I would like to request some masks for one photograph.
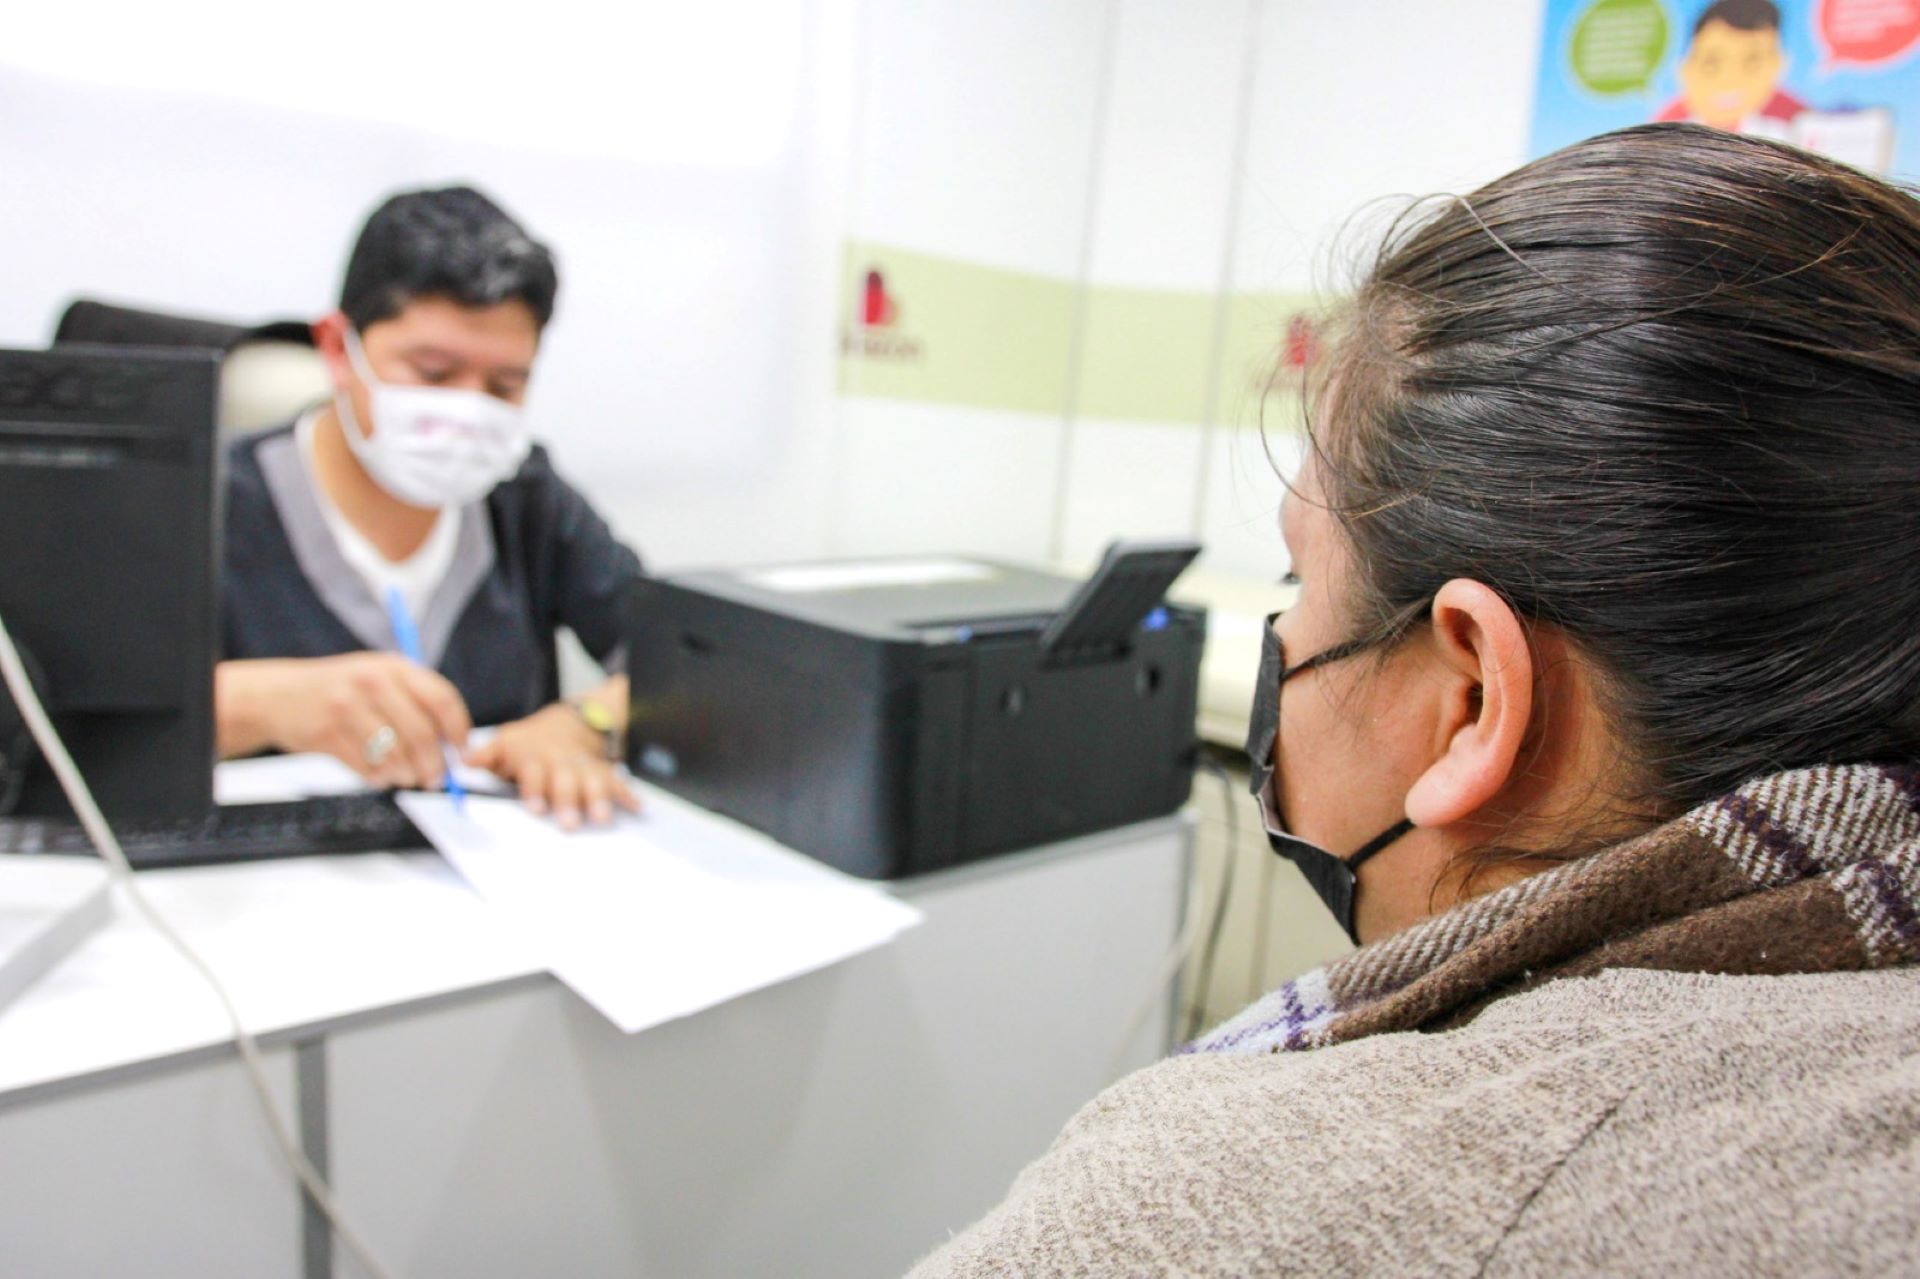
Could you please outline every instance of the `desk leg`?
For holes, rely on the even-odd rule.
[[[298,1108],[299,1141],[304,1154],[322,1179],[329,1179],[326,1042],[322,1036],[297,1042],[293,1048]],[[331,1224],[305,1191],[301,1191],[303,1279],[333,1279],[333,1241]]]

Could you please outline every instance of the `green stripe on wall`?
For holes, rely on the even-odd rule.
[[[1211,294],[1093,287],[1088,293],[1087,324],[1077,408],[1080,417],[1196,424],[1203,421],[1216,311],[1215,299]]]
[[[1276,371],[1289,342],[1289,326],[1294,317],[1312,316],[1323,306],[1308,294],[1241,293],[1230,299],[1217,412],[1221,424],[1246,426],[1263,425],[1268,431],[1294,431],[1300,428],[1299,375]]]
[[[1074,295],[1071,282],[872,245],[848,245],[843,302],[843,335],[840,380],[841,393],[920,402],[1058,414],[1064,406]],[[859,324],[867,272],[880,271],[897,313],[885,327]]]
[[[839,390],[848,395],[1049,414],[1065,413],[1075,296],[1074,284],[1063,278],[1012,271],[875,244],[848,243],[845,250]],[[1086,331],[1075,412],[1085,418],[1197,425],[1206,419],[1208,377],[1218,312],[1214,293],[1093,287],[1086,296]],[[1309,310],[1309,297],[1289,294],[1239,294],[1230,300],[1216,414],[1222,424],[1253,424],[1293,316]],[[879,271],[894,313],[880,325],[861,323],[868,271]],[[1298,414],[1267,409],[1269,429],[1292,429]]]

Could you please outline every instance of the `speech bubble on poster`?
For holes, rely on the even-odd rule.
[[[1815,16],[1815,30],[1824,49],[1823,70],[1831,70],[1843,64],[1878,66],[1909,54],[1920,40],[1920,0],[1819,0]]]
[[[1595,0],[1578,19],[1573,31],[1569,53],[1572,73],[1580,85],[1598,96],[1611,97],[1648,90],[1666,54],[1670,36],[1669,20],[1661,0]]]

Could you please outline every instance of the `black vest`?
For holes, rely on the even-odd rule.
[[[622,669],[628,594],[642,572],[638,556],[619,542],[582,496],[554,472],[543,448],[535,447],[518,473],[465,511],[454,564],[419,623],[426,658],[459,689],[477,726],[506,722],[529,714],[559,698],[555,630],[571,628],[588,651],[610,669]],[[324,526],[290,426],[238,441],[228,450],[221,601],[223,658],[313,658],[394,646],[384,607],[344,559]]]

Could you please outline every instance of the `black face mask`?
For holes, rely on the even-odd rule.
[[[1335,646],[1287,668],[1281,642],[1273,627],[1278,613],[1267,617],[1247,748],[1251,764],[1251,789],[1258,801],[1271,850],[1297,866],[1322,902],[1356,945],[1360,943],[1353,923],[1357,867],[1412,829],[1413,822],[1403,819],[1344,859],[1284,830],[1275,809],[1273,751],[1278,729],[1280,688],[1289,679],[1313,668],[1363,652],[1368,643],[1356,641]]]

